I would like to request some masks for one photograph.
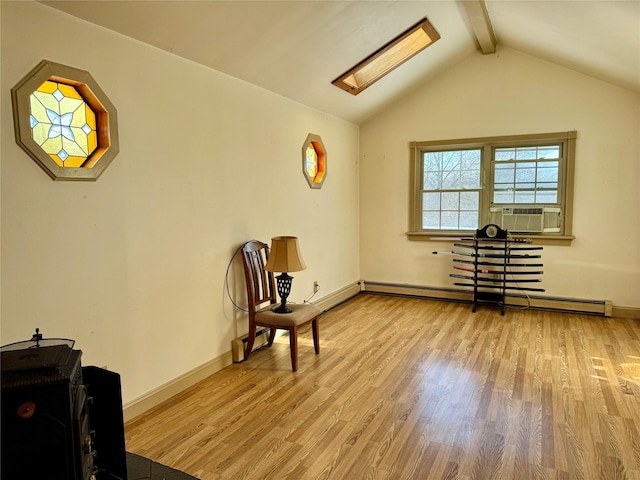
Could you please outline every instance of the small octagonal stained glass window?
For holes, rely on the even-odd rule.
[[[311,188],[321,188],[326,177],[327,167],[327,159],[326,150],[320,136],[313,134],[309,134],[303,145],[302,152],[303,173],[308,183]]]
[[[33,139],[60,167],[81,167],[97,146],[96,116],[91,108],[73,86],[46,80],[30,97],[30,123]]]

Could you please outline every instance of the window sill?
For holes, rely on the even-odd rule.
[[[449,240],[454,241],[463,237],[467,238],[472,237],[475,232],[473,231],[467,231],[463,232],[406,232],[407,238],[411,241],[422,241],[445,240]],[[533,235],[515,234],[512,238],[521,239],[525,238],[531,240],[531,244],[538,245],[570,246],[575,238],[574,236],[560,235],[555,236],[547,235]]]

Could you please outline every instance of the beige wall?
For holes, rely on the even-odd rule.
[[[542,285],[547,295],[612,301],[616,306],[640,307],[640,95],[510,49],[501,48],[496,56],[473,55],[401,101],[361,128],[360,200],[361,204],[361,276],[363,280],[427,286],[451,287],[451,257],[433,255],[431,251],[451,249],[451,242],[412,242],[407,240],[409,191],[409,142],[458,138],[577,130],[574,226],[575,241],[571,247],[547,246],[543,252],[544,272]]]
[[[2,210],[2,344],[29,338],[37,326],[46,336],[74,338],[86,365],[106,366],[122,375],[125,404],[229,351],[231,340],[246,331],[246,319],[227,300],[224,285],[226,267],[238,245],[252,238],[267,240],[276,235],[298,235],[308,270],[296,273],[291,299],[299,302],[311,294],[314,279],[322,285],[317,299],[359,279],[358,246],[358,127],[232,78],[32,2],[1,2],[2,26],[2,127],[1,202]],[[120,153],[96,183],[54,182],[15,144],[10,104],[10,89],[43,58],[89,71],[119,110]],[[321,135],[328,154],[328,175],[321,190],[311,190],[301,172],[301,147],[309,132]],[[231,270],[231,288],[237,301],[244,303],[238,257]]]

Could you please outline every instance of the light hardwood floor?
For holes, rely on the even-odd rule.
[[[230,366],[125,426],[127,449],[206,480],[231,479],[391,479],[592,479],[596,480],[640,479],[640,321],[563,313],[510,309],[502,317],[496,307],[481,307],[473,314],[470,305],[418,299],[362,294],[326,313],[320,320],[321,353],[315,356],[310,331],[300,333],[298,373],[291,372],[287,337],[280,337],[271,348],[254,352],[248,361]]]

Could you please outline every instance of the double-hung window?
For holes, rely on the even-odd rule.
[[[422,165],[421,212],[422,210],[421,228],[428,230],[475,230],[479,224],[481,185],[480,181],[482,150],[478,148],[461,150],[425,151],[421,153]]]
[[[496,224],[512,233],[554,240],[558,243],[570,243],[571,235],[573,171],[576,131],[557,133],[411,143],[411,196],[409,237],[417,238],[436,233],[440,235],[469,233],[489,223]]]

